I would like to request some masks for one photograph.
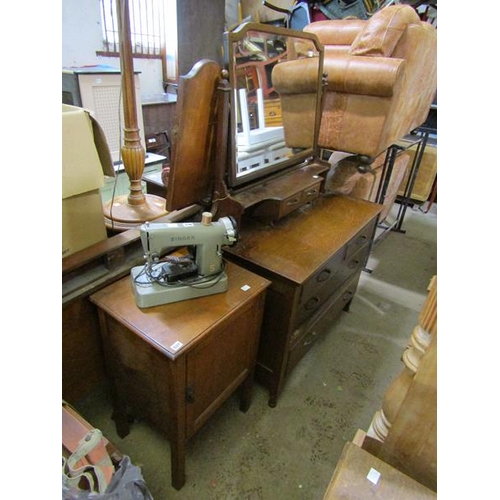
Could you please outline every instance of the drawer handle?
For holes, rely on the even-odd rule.
[[[307,301],[304,306],[304,307],[306,310],[310,310],[315,308],[319,302],[319,298],[315,297],[313,297]]]
[[[291,200],[286,203],[287,206],[292,206],[298,203],[299,203],[300,199],[301,198],[295,198]]]
[[[314,330],[310,335],[307,336],[303,343],[303,347],[305,347],[313,343],[317,338],[317,334]]]
[[[355,259],[356,260],[351,260],[348,266],[349,269],[353,269],[359,266],[360,262],[359,260]]]
[[[274,111],[270,111],[269,114],[269,116],[273,116],[272,117],[276,116],[276,112]]]
[[[308,197],[313,196],[317,194],[318,194],[318,190],[315,188],[316,189],[312,189],[306,192],[306,196]]]
[[[360,235],[355,243],[359,245],[360,244],[365,243],[368,238],[366,235]]]
[[[349,291],[347,291],[343,294],[342,299],[342,300],[346,302],[352,298],[353,296],[353,292]]]
[[[323,282],[329,279],[331,272],[329,269],[325,269],[320,272],[321,273],[317,276],[316,281],[319,283]]]

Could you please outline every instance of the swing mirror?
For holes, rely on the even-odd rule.
[[[228,71],[231,90],[231,116],[230,120],[231,148],[228,182],[230,188],[241,187],[298,164],[315,155],[319,120],[323,57],[322,48],[314,35],[300,31],[253,23],[248,23],[227,34]],[[295,116],[287,110],[288,115],[284,116],[282,103],[287,97],[275,88],[273,78],[278,76],[277,65],[298,64],[293,62],[308,57],[314,69],[314,88],[305,98],[308,109]],[[290,137],[290,129],[302,128],[300,142]],[[303,120],[306,113],[308,118]]]

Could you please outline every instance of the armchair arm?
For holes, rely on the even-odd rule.
[[[324,64],[324,70],[327,75],[327,91],[335,91],[344,93],[375,96],[388,97],[392,96],[397,88],[401,85],[402,78],[406,65],[403,59],[379,57],[354,56],[346,55],[327,59]]]
[[[280,95],[289,94],[316,93],[318,88],[318,67],[319,59],[316,57],[288,61],[279,63],[273,68],[272,77],[273,86]]]

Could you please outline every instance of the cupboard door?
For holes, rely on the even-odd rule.
[[[263,308],[263,297],[257,297],[222,323],[215,326],[213,331],[191,351],[187,354],[186,393],[186,438],[190,438],[236,389],[248,376],[253,375]]]

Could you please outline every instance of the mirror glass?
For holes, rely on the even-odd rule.
[[[299,163],[313,155],[316,142],[321,89],[323,54],[315,36],[309,33],[248,22],[228,34],[228,67],[231,90],[231,126],[232,150],[228,181],[229,187],[237,187]],[[302,79],[306,65],[308,85],[297,85],[293,83],[294,76]],[[299,88],[298,93],[292,90]]]

